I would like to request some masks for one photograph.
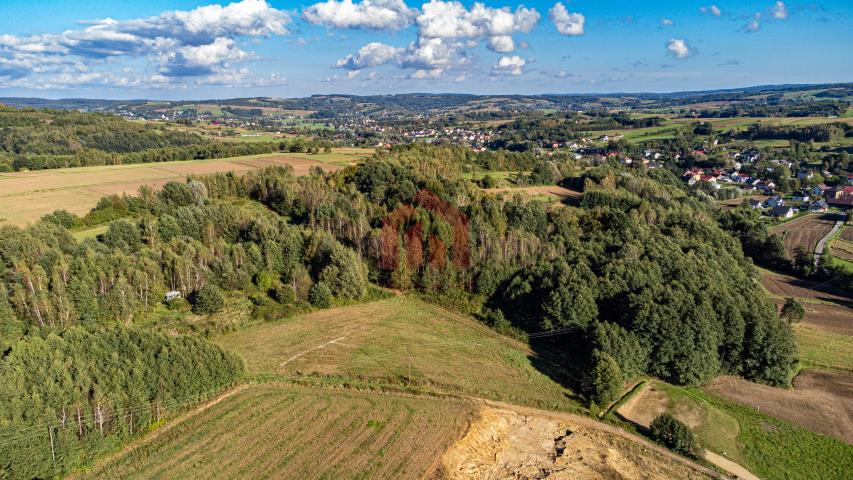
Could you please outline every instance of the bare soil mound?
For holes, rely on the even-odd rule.
[[[580,424],[558,415],[528,415],[502,408],[485,407],[480,412],[479,418],[471,427],[465,437],[450,447],[442,457],[442,475],[451,479],[571,479],[576,480],[599,479],[640,479],[705,478],[709,477],[655,450],[616,435]]]

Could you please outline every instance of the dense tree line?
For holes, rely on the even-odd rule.
[[[742,138],[753,140],[782,139],[787,140],[796,140],[802,142],[827,142],[836,140],[845,136],[849,127],[841,123],[827,124],[801,126],[776,126],[764,124],[757,124],[749,127],[746,131],[741,134]]]
[[[244,372],[241,359],[205,341],[185,336],[174,337],[137,329],[114,326],[96,330],[74,327],[57,334],[43,328],[19,342],[0,361],[0,474],[4,478],[46,478],[58,476],[92,462],[96,455],[116,448],[124,440],[160,421],[171,409],[204,398],[233,383]]]
[[[209,159],[279,152],[304,152],[317,150],[323,145],[302,139],[262,143],[218,142],[205,139],[198,135],[168,128],[162,125],[130,122],[115,116],[71,111],[44,111],[22,110],[0,107],[0,171],[34,170],[69,167]]]

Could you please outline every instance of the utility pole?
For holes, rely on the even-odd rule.
[[[410,348],[406,345],[406,349],[408,357],[408,373],[407,380],[410,386],[411,382],[411,371],[412,361]]]

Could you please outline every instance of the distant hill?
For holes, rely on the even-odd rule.
[[[145,118],[168,109],[185,109],[208,105],[312,111],[314,116],[330,118],[343,113],[369,115],[396,113],[469,113],[473,111],[512,110],[615,108],[660,108],[712,102],[732,103],[771,102],[819,102],[853,98],[853,83],[832,84],[768,85],[728,89],[663,93],[631,93],[512,95],[489,95],[416,93],[362,96],[354,95],[315,95],[308,97],[283,99],[267,97],[179,101],[79,99],[51,99],[6,97],[0,99],[0,104],[21,108],[42,108],[131,113]]]

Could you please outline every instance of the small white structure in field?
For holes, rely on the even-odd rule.
[[[182,295],[180,291],[170,291],[165,293],[165,300],[166,302],[170,302],[177,299],[182,297]]]

